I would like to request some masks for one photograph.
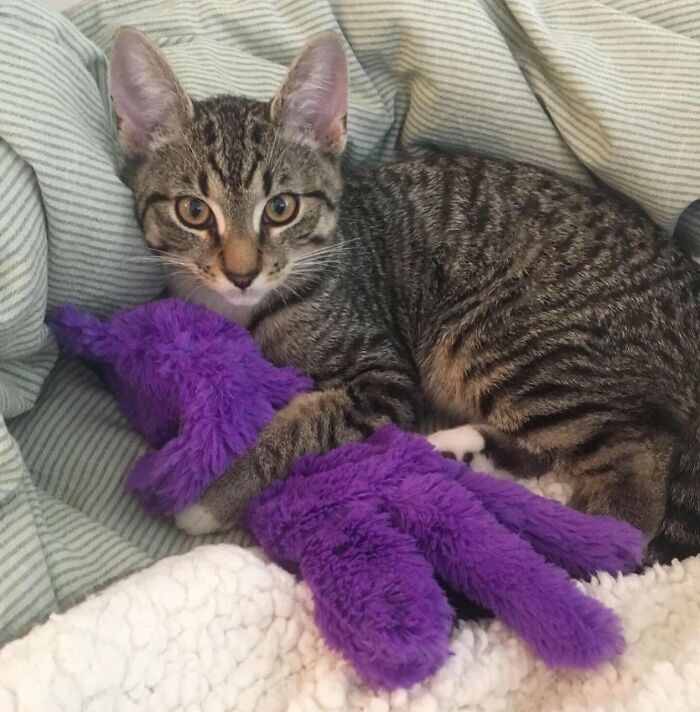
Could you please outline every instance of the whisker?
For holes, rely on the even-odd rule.
[[[158,254],[176,257],[178,257],[179,256],[175,253],[169,251],[161,250],[160,249],[153,247],[148,248],[153,252],[154,252]]]
[[[169,272],[169,276],[179,276],[183,275],[187,276],[191,276],[193,273],[189,271],[185,270],[174,270],[176,271]]]
[[[328,260],[338,260],[348,253],[338,252],[330,252],[323,254],[313,253],[309,255],[306,255],[294,260],[294,264],[304,264]]]
[[[158,257],[159,261],[162,263],[176,264],[183,265],[193,265],[193,262],[190,260],[167,258],[169,257]]]
[[[165,260],[161,263],[165,266],[170,267],[174,267],[183,268],[188,271],[198,274],[199,272],[199,267],[191,262],[169,262]]]
[[[185,300],[183,301],[189,301],[196,291],[200,289],[201,285],[201,284],[196,281],[195,281],[192,287],[192,288],[183,299]]]
[[[192,264],[185,260],[180,260],[159,256],[136,256],[132,257],[127,257],[125,261],[130,262],[157,263],[160,264],[165,263],[185,265]]]
[[[352,242],[359,240],[359,238],[355,238],[355,239],[338,243],[317,249],[308,254],[323,254],[327,252],[338,251],[342,251],[347,250]]]
[[[290,276],[303,276],[316,275],[332,265],[328,264],[321,264],[319,265],[307,266],[300,268],[292,268],[289,273]],[[336,265],[333,268],[336,274],[342,274],[346,272],[345,267]]]
[[[306,268],[329,265],[338,264],[338,259],[331,257],[329,257],[324,259],[300,261],[293,263],[292,268]]]
[[[157,253],[152,257],[163,262],[169,262],[177,264],[182,264],[191,265],[193,264],[191,260],[181,255],[166,251],[160,250],[156,248],[151,248],[153,252]]]

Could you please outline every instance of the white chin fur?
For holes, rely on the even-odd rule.
[[[194,275],[168,273],[167,267],[165,270],[170,293],[189,301],[200,304],[243,326],[248,324],[254,307],[265,297],[269,290],[253,287],[243,292],[234,288],[222,293],[206,285]]]
[[[205,509],[199,504],[196,503],[186,508],[175,516],[175,523],[178,528],[193,536],[208,534],[220,530],[221,528],[217,520]]]
[[[268,292],[268,290],[261,288],[251,288],[242,292],[238,289],[226,291],[220,294],[227,302],[234,306],[255,306],[261,301]]]

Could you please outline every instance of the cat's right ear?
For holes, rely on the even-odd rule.
[[[180,131],[183,124],[192,114],[192,103],[167,62],[155,44],[146,35],[134,28],[126,27],[119,30],[115,38],[111,54],[110,76],[111,92],[118,121],[120,141],[126,153],[133,156],[144,156],[172,138]]]
[[[337,155],[343,152],[346,141],[348,74],[344,47],[338,35],[327,30],[311,38],[296,57],[281,88],[271,104],[271,116],[282,123],[292,134],[326,152]]]

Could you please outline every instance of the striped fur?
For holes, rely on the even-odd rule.
[[[386,421],[416,428],[427,411],[457,423],[473,423],[518,474],[537,474],[550,468],[576,477],[572,506],[629,520],[650,538],[661,532],[653,551],[694,551],[700,541],[695,491],[700,474],[679,454],[697,429],[700,271],[639,208],[602,191],[581,188],[539,168],[473,156],[431,156],[341,175],[336,158],[317,149],[309,136],[293,137],[267,104],[228,97],[195,103],[193,114],[170,143],[139,160],[133,179],[138,210],[151,215],[142,221],[148,241],[196,272],[192,297],[216,305],[249,307],[231,315],[247,322],[268,359],[297,365],[318,382],[318,392],[297,399],[263,433],[259,445],[215,482],[197,507],[203,518],[195,527],[191,510],[181,519],[191,531],[231,526],[249,498],[287,471],[295,458],[364,437]],[[276,192],[304,196],[300,221],[274,233],[253,224],[244,233],[257,250],[267,291],[254,303],[220,284],[228,247],[242,241],[241,232],[194,236],[174,220],[166,197],[189,192],[218,181],[218,193],[208,195],[223,215],[222,224],[249,225],[254,206]],[[293,70],[279,93],[300,83]],[[301,65],[315,46],[312,42],[302,53]],[[170,280],[182,290],[182,279]]]

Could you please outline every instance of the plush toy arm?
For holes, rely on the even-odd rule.
[[[105,357],[105,337],[107,333],[107,327],[96,317],[88,313],[81,311],[73,305],[65,305],[50,312],[47,322],[56,337],[61,349],[70,354],[89,359],[98,360]]]
[[[175,514],[196,500],[220,471],[224,465],[215,466],[217,459],[212,452],[203,453],[201,435],[205,435],[206,425],[198,427],[188,428],[175,438],[169,441],[159,450],[146,452],[136,461],[126,478],[126,487],[137,495],[144,509],[154,516],[169,516]]]
[[[584,514],[553,500],[536,495],[514,482],[474,472],[458,463],[450,463],[447,467],[454,468],[456,477],[466,489],[478,497],[483,506],[506,528],[527,540],[534,549],[551,562],[567,571],[576,578],[588,578],[597,571],[629,573],[640,565],[644,546],[644,536],[632,526],[609,517]]]
[[[292,568],[298,562],[300,572],[313,593],[315,621],[329,646],[343,654],[368,684],[389,689],[411,686],[435,672],[448,656],[449,635],[452,623],[452,612],[442,591],[433,577],[432,569],[418,551],[412,539],[392,528],[387,516],[359,506],[324,509],[321,502],[310,508],[288,491],[281,489],[254,509],[248,524],[257,541],[280,563]],[[323,497],[312,481],[311,486]]]
[[[231,418],[229,401],[220,398],[214,387],[196,380],[192,385],[180,384],[181,396],[189,405],[181,409],[178,435],[167,442],[160,450],[147,452],[136,462],[126,479],[126,486],[137,494],[145,509],[154,516],[173,515],[195,502],[231,461],[243,455],[257,440],[260,427],[272,417],[272,406],[261,407],[253,418]],[[197,407],[191,407],[196,401]]]
[[[614,614],[597,601],[584,595],[563,572],[547,562],[522,539],[499,524],[493,516],[482,508],[478,498],[454,481],[435,473],[405,479],[392,496],[391,507],[398,527],[415,538],[422,552],[448,584],[488,608],[517,631],[544,661],[554,667],[592,667],[610,659],[624,650],[624,642],[619,623]]]

